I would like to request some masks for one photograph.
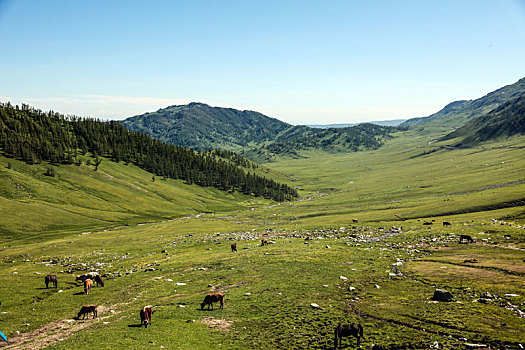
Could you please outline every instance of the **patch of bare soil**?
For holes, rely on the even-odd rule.
[[[5,342],[0,343],[0,348],[5,349],[42,349],[47,347],[56,342],[61,341],[69,337],[74,333],[106,319],[118,312],[114,312],[114,313],[94,319],[90,318],[82,319],[80,320],[70,319],[55,321],[49,323],[29,332],[23,333],[9,339]],[[97,310],[99,315],[106,313],[110,310],[112,310],[115,306],[123,304],[118,304],[110,307],[98,306]]]
[[[225,319],[218,319],[211,317],[205,317],[200,320],[200,322],[201,322],[209,327],[213,329],[216,329],[222,331],[228,331],[233,322]]]

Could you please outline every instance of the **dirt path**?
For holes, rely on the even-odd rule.
[[[54,321],[40,327],[32,331],[20,334],[14,337],[8,339],[8,341],[0,343],[0,349],[42,349],[62,340],[69,338],[72,334],[81,330],[89,327],[122,312],[123,311],[114,311],[115,307],[123,305],[128,303],[122,303],[120,304],[116,304],[109,307],[99,306],[98,311],[99,315],[108,313],[109,310],[113,311],[110,314],[94,319],[79,320],[69,319]]]

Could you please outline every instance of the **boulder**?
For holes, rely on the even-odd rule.
[[[311,303],[310,306],[315,309],[320,309],[321,307],[317,304],[315,303]]]
[[[437,301],[445,302],[449,302],[453,301],[453,295],[449,292],[447,290],[441,289],[436,289],[432,298],[432,300]]]

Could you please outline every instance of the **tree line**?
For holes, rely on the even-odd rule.
[[[105,122],[97,119],[67,116],[52,111],[43,112],[27,105],[13,106],[9,103],[0,103],[0,150],[4,156],[20,159],[30,164],[37,164],[45,161],[54,165],[67,164],[81,164],[81,156],[89,156],[94,158],[94,165],[99,165],[102,157],[118,162],[131,163],[151,173],[165,178],[182,179],[187,183],[208,187],[213,187],[230,192],[239,191],[248,195],[259,196],[278,201],[290,200],[297,196],[297,190],[287,185],[246,171],[239,166],[256,169],[252,162],[232,152],[216,151],[201,152],[178,146],[167,144],[141,132],[130,131],[116,121]]]

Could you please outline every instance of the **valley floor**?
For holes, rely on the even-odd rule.
[[[369,349],[376,343],[390,349],[441,347],[465,349],[484,344],[484,348],[518,349],[525,333],[525,241],[522,226],[512,221],[481,219],[477,213],[450,217],[451,226],[443,227],[439,219],[431,226],[416,220],[394,223],[398,226],[352,224],[345,227],[312,230],[276,229],[261,222],[241,223],[235,218],[220,218],[207,214],[200,217],[99,232],[16,248],[5,247],[2,251],[0,267],[2,304],[0,323],[9,340],[0,347],[70,349],[84,343],[97,344],[98,348],[138,348],[154,346],[174,349],[247,348],[324,349],[333,347],[333,330],[337,324],[355,322],[363,325],[365,338],[360,348]],[[94,287],[91,294],[85,295],[73,276],[91,270],[102,271],[106,280],[105,287]],[[205,294],[214,291],[226,292],[225,310],[201,311],[199,305]],[[79,320],[73,319],[82,305],[99,304],[98,319]],[[148,303],[156,309],[151,327],[140,328],[139,309]],[[432,301],[433,292],[440,287],[453,294],[453,302]],[[45,274],[57,274],[59,282],[58,290],[44,288]],[[475,243],[459,243],[459,235],[470,235]],[[356,343],[354,338],[343,340],[344,348]],[[237,242],[238,253],[230,252],[230,242]],[[269,239],[270,245],[260,246],[261,238]],[[497,211],[495,217],[502,217],[507,211]]]
[[[467,349],[521,349],[525,344],[525,233],[524,180],[525,158],[521,149],[492,147],[482,150],[437,150],[429,153],[417,146],[427,144],[427,139],[413,140],[415,147],[406,147],[410,135],[398,135],[384,150],[273,163],[268,166],[284,174],[301,189],[303,200],[280,204],[237,197],[206,196],[206,192],[189,192],[188,207],[180,201],[163,208],[162,196],[187,196],[175,186],[170,194],[163,191],[168,185],[152,181],[135,169],[132,175],[148,195],[144,200],[155,209],[150,220],[143,210],[130,219],[124,207],[104,216],[110,223],[93,224],[95,217],[66,229],[75,216],[64,214],[62,231],[54,234],[45,215],[28,224],[27,234],[15,239],[17,227],[24,224],[9,205],[0,205],[1,210],[12,209],[6,225],[11,231],[0,240],[0,329],[9,339],[0,348],[13,349],[71,349],[88,344],[102,349],[151,348],[180,349],[333,349],[334,330],[338,323],[360,323],[365,329],[360,349],[425,349],[432,348]],[[107,282],[86,295],[74,276],[90,271],[99,271]],[[199,306],[207,292],[226,292],[225,309],[201,310]],[[74,318],[82,305],[97,304],[99,311],[97,319],[78,320]],[[149,328],[140,327],[139,309],[148,304],[156,310]],[[450,302],[432,300],[436,289],[445,289],[453,295]],[[45,288],[44,277],[49,274],[58,275],[58,288]],[[4,184],[4,200],[24,206],[31,199],[7,197],[8,186]],[[344,338],[342,348],[356,348],[355,338]],[[96,187],[104,178],[98,172],[89,186]],[[507,146],[522,145],[523,139],[511,139]],[[38,239],[41,228],[47,226],[45,239]],[[108,164],[107,172],[116,171],[120,165]],[[119,193],[120,184],[113,183],[112,193]],[[57,207],[66,208],[68,204],[58,200]],[[261,247],[261,239],[267,239],[270,244]],[[237,253],[229,248],[236,241]],[[52,180],[42,179],[42,187]],[[177,213],[169,217],[170,207]]]

